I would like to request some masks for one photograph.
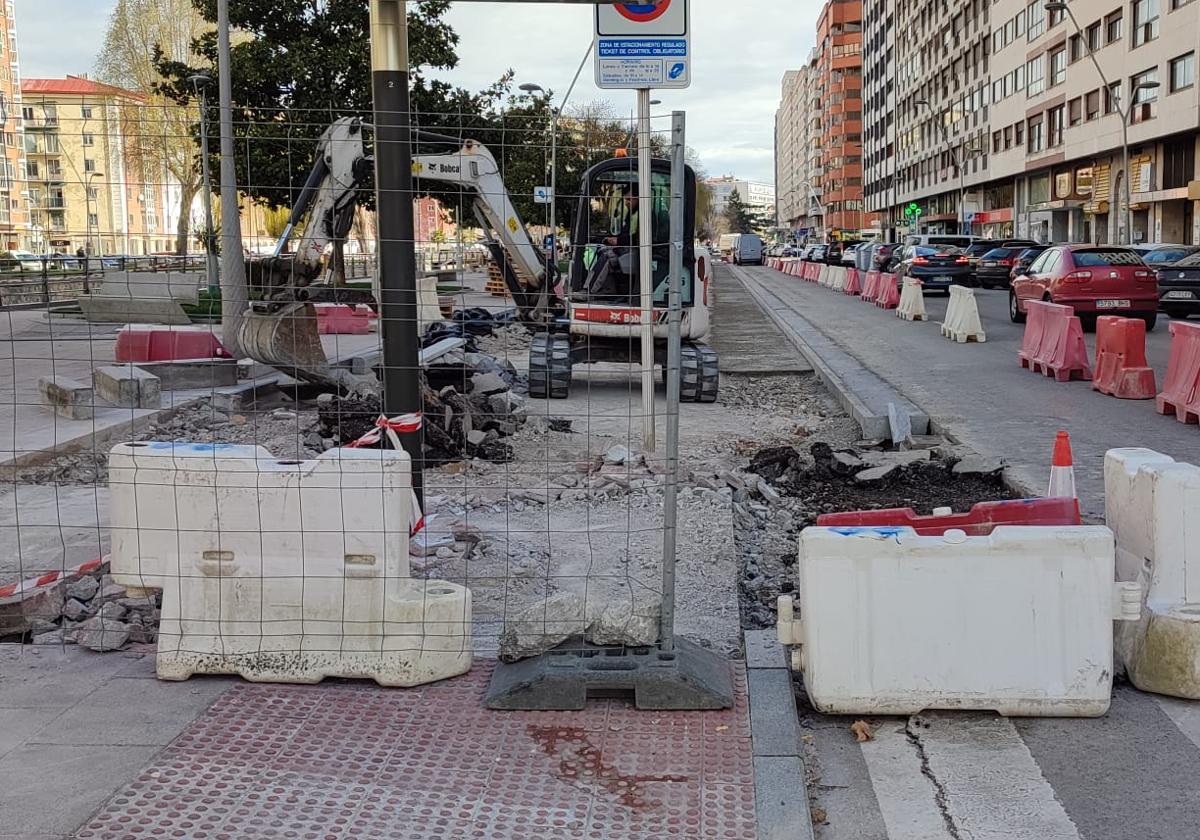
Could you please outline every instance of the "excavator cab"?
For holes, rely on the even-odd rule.
[[[572,249],[567,292],[570,302],[582,304],[604,304],[635,307],[640,306],[640,227],[643,222],[639,214],[638,174],[636,158],[613,158],[590,168],[583,176],[572,238]],[[653,159],[651,165],[651,186],[652,275],[654,305],[658,307],[667,305],[670,236],[671,162],[664,159]],[[681,285],[683,306],[690,306],[694,299],[694,231],[696,180],[693,170],[687,166],[685,179],[684,272]]]

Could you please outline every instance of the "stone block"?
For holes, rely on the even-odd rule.
[[[64,600],[63,585],[59,583],[0,599],[0,636],[28,632],[34,619],[55,620],[62,614]]]
[[[159,378],[159,388],[168,390],[203,389],[238,385],[239,363],[232,359],[206,359],[204,360],[192,360],[139,363],[137,368]]]
[[[39,378],[39,389],[43,402],[53,410],[55,414],[71,420],[92,419],[94,397],[92,388],[75,380],[60,376]]]
[[[158,408],[161,404],[161,385],[158,377],[132,365],[115,365],[96,368],[93,373],[93,384],[96,394],[102,399],[118,407],[137,408]]]

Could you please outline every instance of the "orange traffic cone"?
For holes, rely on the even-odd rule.
[[[1073,461],[1069,435],[1067,431],[1061,429],[1057,434],[1053,450],[1052,463],[1047,497],[1060,498],[1077,498]]]

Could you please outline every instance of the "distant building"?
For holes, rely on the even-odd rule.
[[[738,179],[731,175],[706,179],[706,183],[712,191],[713,199],[713,212],[718,215],[724,213],[732,193],[736,190],[742,203],[753,212],[764,215],[769,219],[774,219],[775,213],[776,191],[774,185],[762,182]]]
[[[28,204],[22,197],[22,183],[24,159],[22,129],[19,110],[21,101],[16,29],[13,0],[0,0],[0,108],[0,119],[4,120],[0,132],[0,247],[7,250],[31,248]]]
[[[781,86],[781,104],[776,115],[776,223],[779,228],[789,231],[792,237],[806,238],[823,229],[823,217],[820,156],[821,144],[819,108],[814,108],[818,78],[816,71],[817,51],[814,47],[805,64],[798,70],[786,71]]]
[[[58,79],[27,79],[22,82],[21,120],[24,128],[26,196],[30,210],[29,240],[32,250],[74,253],[140,255],[174,250],[174,228],[168,223],[175,213],[166,206],[172,178],[166,172],[140,159],[134,134],[146,99],[137,93],[91,80],[82,75]]]

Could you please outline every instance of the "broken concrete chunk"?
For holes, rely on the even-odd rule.
[[[96,616],[81,624],[76,632],[76,640],[79,645],[98,652],[115,650],[119,649],[129,641],[130,631],[130,626],[123,622]]]
[[[862,467],[864,463],[862,459],[850,453],[842,452],[834,452],[833,457],[835,462],[848,469],[852,469]]]
[[[93,385],[96,396],[118,407],[139,408],[159,408],[161,404],[161,390],[159,378],[129,364],[97,367],[93,373]]]
[[[587,635],[588,640],[597,645],[625,645],[634,646],[651,645],[658,641],[660,622],[661,603],[652,598],[633,598],[618,595],[604,605],[593,617]]]
[[[102,602],[123,598],[126,596],[126,588],[120,584],[112,583],[103,583],[97,597]]]
[[[507,417],[511,420],[520,421],[524,420],[527,414],[526,399],[510,391],[504,391],[500,393],[492,394],[489,398],[489,405],[491,413],[499,417]]]
[[[53,410],[56,415],[72,420],[83,420],[93,418],[94,391],[89,385],[61,376],[44,377],[39,380],[39,389],[44,403]]]
[[[78,621],[85,617],[87,617],[90,613],[86,605],[76,599],[73,598],[66,601],[62,609],[62,615],[73,621]]]
[[[96,578],[86,575],[78,579],[67,583],[65,587],[65,597],[69,599],[73,598],[79,601],[88,601],[92,599],[100,589],[100,585]]]
[[[862,461],[873,466],[893,465],[904,466],[919,462],[930,461],[932,453],[930,450],[908,450],[902,451],[868,452],[863,454]]]
[[[31,642],[35,645],[64,644],[64,631],[60,629],[55,630],[34,635]]]
[[[27,632],[33,619],[38,618],[49,620],[57,619],[61,615],[64,599],[62,583],[11,596],[5,599],[0,599],[0,636]]]
[[[454,533],[432,533],[423,529],[410,539],[410,554],[420,557],[434,556],[440,547],[452,547],[456,541]]]
[[[97,614],[99,617],[118,621],[123,619],[126,615],[128,609],[116,601],[110,601],[102,605]]]
[[[953,473],[957,475],[990,475],[1002,471],[1004,464],[1000,459],[987,456],[975,455],[968,455],[953,466]]]
[[[511,662],[541,654],[573,636],[582,635],[587,627],[583,597],[575,593],[559,593],[533,605],[518,613],[507,621],[499,639],[499,657],[502,661]]]
[[[770,503],[777,504],[782,500],[780,494],[766,481],[760,478],[757,484],[757,489],[764,499]]]
[[[496,372],[475,373],[471,378],[472,392],[485,395],[491,395],[505,391],[509,388],[509,384]]]
[[[869,483],[882,480],[899,468],[898,464],[890,464],[882,466],[875,467],[860,472],[855,475],[856,482],[863,483]]]
[[[466,434],[466,442],[469,446],[478,447],[488,440],[488,434],[482,430],[474,429]]]
[[[604,463],[612,465],[619,465],[624,464],[632,457],[629,448],[619,444],[613,446],[604,453],[603,458]]]

